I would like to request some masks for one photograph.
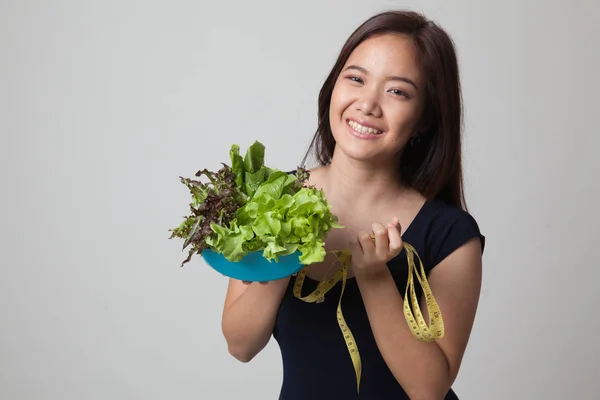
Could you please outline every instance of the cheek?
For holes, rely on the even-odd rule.
[[[345,110],[351,102],[350,99],[351,97],[347,90],[341,85],[336,85],[333,90],[330,105],[330,117],[331,121],[338,121]]]
[[[332,93],[331,102],[330,100],[329,114],[330,120],[331,122],[335,122],[339,118],[340,112],[341,107],[340,106],[339,92],[336,88]]]
[[[418,121],[418,111],[416,107],[405,104],[405,105],[388,110],[387,117],[388,123],[396,133],[402,136],[412,134]]]

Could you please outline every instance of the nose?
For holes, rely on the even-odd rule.
[[[377,117],[381,117],[382,112],[377,96],[374,94],[366,91],[361,94],[361,96],[356,102],[356,110],[361,112],[365,115]]]

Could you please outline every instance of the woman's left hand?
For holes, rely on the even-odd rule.
[[[374,223],[372,226],[372,233],[363,232],[359,232],[356,238],[351,243],[352,261],[352,265],[354,273],[358,278],[377,276],[387,271],[387,262],[394,258],[401,252],[403,245],[401,234],[401,228],[398,219],[395,218],[385,226],[380,223]]]

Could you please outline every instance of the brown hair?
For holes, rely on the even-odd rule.
[[[320,91],[318,99],[318,127],[304,158],[303,165],[312,150],[316,152],[316,161],[321,165],[328,165],[331,161],[335,145],[329,121],[329,110],[333,89],[343,67],[350,55],[357,46],[370,37],[388,33],[402,34],[411,38],[419,52],[420,61],[427,83],[426,101],[420,126],[424,127],[415,140],[410,141],[402,152],[399,166],[403,181],[429,199],[437,198],[466,210],[466,203],[464,198],[461,154],[462,102],[457,58],[452,40],[443,29],[420,14],[410,11],[389,11],[374,15],[357,28],[347,40],[342,49],[335,64]]]

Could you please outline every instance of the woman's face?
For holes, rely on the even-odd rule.
[[[424,101],[424,86],[423,77],[417,61],[416,50],[410,39],[405,36],[394,34],[387,34],[368,39],[359,45],[350,56],[343,68],[333,90],[329,113],[332,132],[336,143],[336,152],[341,150],[346,156],[356,160],[371,162],[391,162],[416,131]]]

